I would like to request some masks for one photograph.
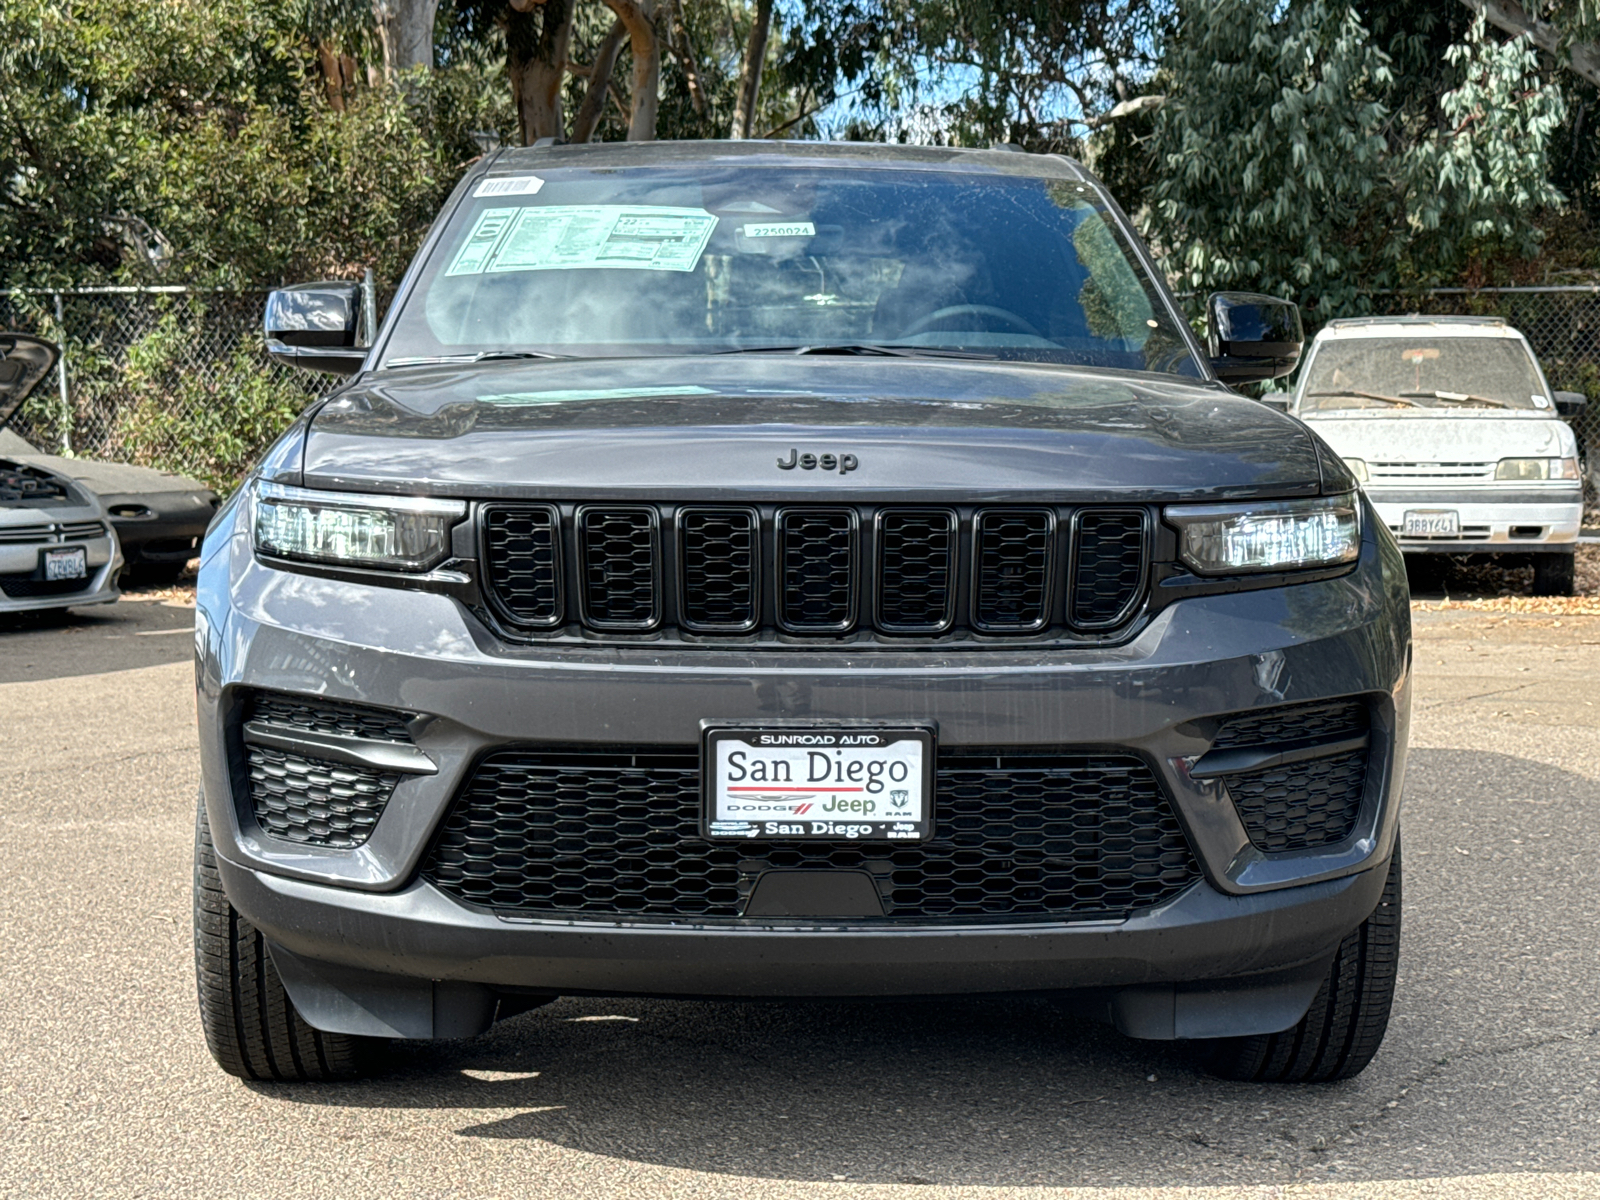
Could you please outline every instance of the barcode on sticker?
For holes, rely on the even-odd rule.
[[[768,223],[746,223],[742,228],[743,236],[747,238],[776,237],[815,237],[815,228],[811,222],[792,222],[784,223],[770,222]]]
[[[519,176],[487,179],[481,182],[473,194],[474,198],[515,196],[535,194],[543,187],[544,179],[534,176]]]

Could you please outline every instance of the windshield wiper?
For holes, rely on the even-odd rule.
[[[1406,398],[1356,390],[1340,390],[1336,391],[1320,391],[1307,393],[1308,397],[1351,397],[1375,400],[1392,404],[1410,407],[1425,407],[1414,400]]]
[[[835,355],[913,357],[942,357],[968,359],[994,360],[996,355],[972,351],[888,344],[860,343],[828,344],[814,344],[761,346],[740,348],[715,352],[724,355],[767,353],[799,355]]]
[[[1484,405],[1501,408],[1507,408],[1512,406],[1503,401],[1492,398],[1469,394],[1448,392],[1436,390],[1428,392],[1401,393],[1405,396],[1427,396],[1448,403]]]
[[[383,364],[383,368],[458,363],[473,363],[492,360],[527,359],[555,360],[568,359],[572,356],[539,351],[515,350],[497,350],[465,354],[405,357],[390,359]]]

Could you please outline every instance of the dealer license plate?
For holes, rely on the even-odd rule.
[[[1402,532],[1404,536],[1423,537],[1460,536],[1460,524],[1458,512],[1454,510],[1411,510],[1404,513]]]
[[[48,550],[44,552],[44,576],[47,581],[72,580],[85,578],[87,574],[85,547],[73,547],[64,549]]]
[[[919,727],[771,726],[767,727],[708,727],[704,733],[702,761],[705,796],[703,834],[711,840],[919,841],[932,835],[934,741],[931,729]]]

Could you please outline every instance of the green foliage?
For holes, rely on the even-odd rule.
[[[1454,82],[1431,113],[1398,88],[1391,61],[1350,7],[1330,0],[1219,0],[1200,6],[1185,5],[1179,33],[1165,54],[1161,73],[1170,99],[1155,119],[1153,152],[1156,175],[1149,229],[1180,289],[1199,291],[1233,287],[1269,291],[1314,306],[1320,318],[1363,308],[1370,289],[1435,283],[1488,244],[1507,245],[1526,255],[1537,250],[1536,213],[1562,199],[1549,182],[1548,147],[1564,112],[1558,88],[1538,77],[1535,53],[1523,42],[1499,42],[1478,22],[1444,56]]]

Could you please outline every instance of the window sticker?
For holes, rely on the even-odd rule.
[[[544,180],[538,176],[527,175],[484,179],[473,193],[473,198],[532,195],[537,194],[544,184]]]
[[[1531,400],[1535,409],[1544,409],[1549,407],[1549,402],[1546,397],[1540,394],[1531,394]]]
[[[549,390],[488,395],[479,398],[480,403],[512,406],[537,405],[585,401],[708,395],[714,394],[712,389],[696,385],[669,385],[669,386],[602,389]]]
[[[742,228],[742,233],[745,238],[790,237],[815,237],[815,228],[811,222],[769,222],[767,223],[746,223]]]
[[[516,211],[515,219],[496,245],[485,269],[491,273],[529,270],[606,269],[694,271],[719,218],[702,209],[643,206],[596,206],[525,207]]]
[[[494,251],[520,210],[515,208],[496,208],[483,211],[446,275],[451,276],[481,274]]]

